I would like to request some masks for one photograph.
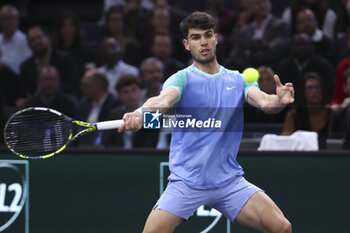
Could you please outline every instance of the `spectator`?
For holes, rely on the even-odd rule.
[[[333,45],[331,52],[330,60],[331,60],[333,65],[336,67],[340,62],[348,57],[350,57],[350,26],[344,35],[344,37],[337,38],[334,42]]]
[[[139,42],[136,38],[129,36],[125,35],[125,22],[124,9],[120,5],[115,7],[111,7],[108,11],[106,15],[106,23],[105,25],[106,35],[113,38],[117,40],[122,54],[122,59],[127,63],[135,66],[139,66],[143,58],[141,46]]]
[[[258,68],[259,73],[259,77],[258,82],[260,90],[263,91],[268,94],[276,94],[276,85],[274,79],[274,72],[270,67],[264,66],[262,66]]]
[[[85,72],[81,82],[81,89],[83,96],[79,104],[78,110],[77,119],[93,123],[107,120],[109,115],[112,108],[116,107],[119,103],[115,96],[111,94],[108,90],[108,79],[104,73],[97,69],[92,69]],[[98,132],[94,132],[84,137],[79,140],[79,144],[90,145],[101,145],[103,138],[103,130]]]
[[[332,40],[327,37],[318,27],[318,23],[316,18],[314,14],[311,10],[307,9],[304,9],[297,13],[296,20],[296,32],[300,34],[301,33],[307,34],[310,37],[313,44],[314,52],[324,57],[325,58],[329,58],[332,46]]]
[[[55,67],[51,66],[46,66],[41,69],[38,75],[38,87],[37,91],[34,96],[29,99],[25,107],[44,107],[51,108],[63,113],[68,116],[74,118],[76,115],[77,105],[77,101],[75,97],[71,95],[67,94],[60,90],[60,78],[57,71]]]
[[[234,0],[235,6],[235,14],[232,23],[228,23],[232,25],[232,27],[229,35],[223,38],[224,40],[225,47],[226,47],[228,52],[232,49],[234,45],[237,38],[238,33],[241,28],[252,22],[253,22],[254,18],[252,13],[251,2],[253,0]],[[226,54],[225,57],[227,56]]]
[[[39,26],[34,26],[28,29],[27,34],[29,45],[33,53],[33,55],[22,63],[20,69],[20,80],[21,84],[20,89],[20,94],[25,98],[34,94],[37,89],[37,83],[38,71],[44,67],[50,65],[54,66],[57,69],[58,75],[61,79],[61,86],[62,90],[69,94],[77,96],[79,95],[79,73],[76,65],[70,55],[61,51],[52,48],[50,40],[45,30]],[[20,99],[17,103],[20,107],[26,99]]]
[[[213,16],[217,19],[217,33],[224,36],[229,36],[229,35],[232,30],[233,22],[235,14],[234,11],[224,6],[224,1],[222,0],[206,0],[206,5],[205,9]]]
[[[338,39],[346,37],[348,27],[350,26],[350,1],[346,0],[339,0],[335,2],[338,4],[337,9],[337,14],[336,12],[337,18],[335,29],[335,33],[336,39]]]
[[[18,76],[6,65],[2,63],[2,60],[3,56],[0,49],[0,94],[1,103],[6,106],[15,106],[15,100],[17,99],[18,95],[18,87],[19,83]]]
[[[4,5],[0,10],[0,27],[2,31],[0,34],[0,48],[2,51],[3,58],[2,59],[2,63],[8,67],[14,72],[18,75],[20,71],[20,64],[25,60],[32,55],[27,43],[27,39],[24,33],[19,30],[19,15],[18,11],[14,6],[10,5]]]
[[[181,34],[181,29],[180,31],[179,25],[182,20],[182,19],[186,17],[186,12],[183,10],[172,5],[168,3],[170,1],[166,0],[153,0],[154,6],[155,7],[163,7],[167,8],[167,9],[170,14],[170,31],[175,34]]]
[[[233,69],[243,70],[246,67],[251,65],[252,52],[251,51],[252,46],[260,45],[266,59],[264,66],[268,64],[273,65],[287,53],[287,47],[289,39],[289,31],[287,25],[277,18],[271,15],[271,4],[269,0],[252,0],[252,12],[254,16],[254,22],[246,25],[239,30],[236,37],[237,39],[234,47],[230,54],[230,56],[227,60],[227,66]]]
[[[145,87],[142,91],[141,98],[141,102],[143,103],[149,98],[154,96],[159,95],[162,85],[164,78],[164,67],[161,61],[158,59],[154,57],[150,57],[150,58],[145,59],[142,63],[140,67],[140,72],[144,87]]]
[[[153,56],[157,58],[163,63],[164,69],[164,78],[166,79],[179,70],[184,68],[184,64],[177,60],[171,57],[172,51],[173,51],[172,44],[172,40],[169,34],[165,33],[158,33],[154,36],[153,43],[151,49]],[[164,79],[163,82],[165,81]]]
[[[343,91],[345,95],[345,97],[342,102],[343,103],[337,104],[335,104],[331,105],[331,106],[335,113],[334,119],[333,130],[333,137],[339,138],[343,138],[346,131],[343,130],[346,129],[346,128],[349,116],[350,116],[349,108],[350,104],[350,68],[349,68],[344,72],[343,87]]]
[[[294,84],[295,92],[296,102],[299,97],[304,95],[303,91],[303,87],[304,83],[303,81],[305,73],[310,72],[316,72],[321,78],[325,88],[328,88],[324,92],[324,99],[326,103],[329,103],[331,94],[329,87],[333,87],[333,68],[331,64],[325,59],[313,53],[313,45],[311,41],[310,37],[305,34],[298,34],[293,37],[291,48],[292,51],[290,56],[280,61],[277,67],[277,73],[281,78],[281,83],[290,82]]]
[[[326,144],[326,139],[330,137],[332,128],[333,114],[331,110],[327,108],[324,96],[323,89],[322,81],[317,73],[311,72],[313,73],[306,73],[304,82],[302,98],[297,102],[295,108],[289,110],[286,116],[283,130],[282,135],[289,135],[298,130],[304,130],[317,132],[319,136],[319,148],[324,149]]]
[[[71,13],[65,13],[57,23],[54,34],[53,43],[54,47],[60,50],[68,53],[74,58],[75,62],[78,66],[80,72],[80,76],[82,76],[85,70],[85,65],[89,60],[87,51],[84,45],[84,41],[80,25],[80,20],[75,14]]]
[[[337,18],[337,16],[333,10],[329,8],[327,0],[292,0],[291,7],[287,7],[284,11],[282,15],[282,20],[290,25],[292,29],[293,35],[296,31],[296,17],[298,12],[303,9],[307,8],[311,10],[315,13],[316,18],[323,33],[330,39],[334,39],[335,29],[335,25]]]
[[[104,39],[101,45],[101,53],[103,61],[103,64],[100,70],[105,73],[108,81],[108,88],[109,92],[116,96],[118,96],[115,86],[121,76],[125,74],[130,74],[138,76],[138,68],[128,64],[124,62],[121,58],[121,53],[120,48],[118,42],[113,38],[109,37]]]
[[[124,113],[136,110],[138,108],[141,106],[141,92],[140,81],[138,77],[131,75],[122,75],[118,81],[116,88],[119,94],[119,96],[122,102],[122,105],[113,109],[110,114],[109,119],[122,119]],[[114,131],[115,132],[109,131],[104,140],[104,144],[107,146],[114,146],[121,147],[126,149],[144,147],[151,147],[155,148],[157,144],[158,138],[158,130],[153,130],[143,129],[135,133],[129,131],[125,131],[120,134]]]
[[[182,62],[186,62],[188,59],[188,54],[184,48],[182,41],[181,33],[178,33],[178,30],[174,31],[171,31],[171,21],[169,8],[160,5],[156,5],[151,13],[150,18],[148,22],[148,26],[144,28],[143,35],[141,42],[143,47],[145,48],[144,53],[148,56],[152,55],[151,47],[154,40],[155,35],[159,33],[164,33],[168,34],[171,38],[172,45],[173,51],[172,57],[181,61]]]
[[[336,108],[341,105],[346,97],[348,97],[344,90],[344,83],[345,73],[350,67],[350,57],[349,57],[341,61],[337,67],[336,74],[336,78],[333,90],[333,96],[331,102],[332,107]]]
[[[124,0],[125,4],[124,6],[125,12],[125,23],[126,35],[131,36],[138,39],[142,38],[145,35],[141,32],[147,23],[147,20],[149,16],[150,12],[150,10],[143,6],[141,0]]]
[[[242,27],[252,22],[253,22],[253,15],[251,6],[252,2],[252,0],[235,0],[236,10],[235,14],[236,13],[234,21],[233,32],[235,32],[241,28]]]

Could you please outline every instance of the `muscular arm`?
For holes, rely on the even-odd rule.
[[[294,102],[294,89],[292,83],[287,83],[284,85],[281,84],[279,77],[276,74],[274,77],[276,84],[276,95],[270,95],[263,92],[256,88],[253,88],[248,91],[247,98],[248,103],[253,106],[263,111],[268,114],[274,114],[280,112],[286,105]]]
[[[149,98],[142,106],[142,108],[145,108],[156,111],[158,108],[162,113],[166,113],[168,110],[170,108],[176,103],[179,97],[179,92],[176,88],[172,87],[170,87],[166,89],[159,95],[158,96]]]
[[[166,113],[168,109],[172,107],[177,101],[179,97],[180,93],[177,89],[173,87],[170,87],[166,89],[159,95],[154,97],[149,98],[142,106],[141,109],[145,109],[153,111],[157,111],[158,110],[162,113]],[[142,114],[138,111],[134,111],[134,112],[127,113],[123,115],[124,124],[123,124],[119,127],[118,132],[121,132],[125,130],[130,130],[135,132],[141,129],[143,124]]]

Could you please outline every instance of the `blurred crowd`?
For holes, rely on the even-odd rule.
[[[0,5],[0,97],[1,129],[11,114],[20,109],[32,106],[41,106],[55,109],[75,119],[92,122],[121,118],[125,112],[133,111],[141,106],[146,99],[159,94],[163,83],[168,77],[192,63],[191,57],[182,44],[183,37],[179,29],[179,23],[188,13],[196,10],[207,11],[216,18],[218,35],[217,58],[219,63],[230,69],[242,71],[248,67],[256,67],[260,74],[259,85],[261,90],[270,94],[275,94],[274,73],[278,74],[282,82],[293,82],[296,94],[295,103],[276,115],[267,115],[245,104],[245,137],[260,137],[262,133],[273,131],[283,135],[289,135],[298,130],[308,130],[318,132],[320,149],[325,146],[326,138],[345,139],[344,148],[350,148],[350,0],[196,0],[192,1],[176,0],[124,0],[82,1],[4,0]],[[142,130],[136,133],[128,132],[119,135],[114,131],[99,132],[82,137],[77,144],[81,146],[100,146],[130,148],[143,147],[168,148],[170,136],[162,131]]]

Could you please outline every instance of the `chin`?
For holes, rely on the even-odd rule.
[[[215,56],[212,56],[212,57],[205,59],[194,59],[195,61],[201,64],[207,64],[215,60]]]

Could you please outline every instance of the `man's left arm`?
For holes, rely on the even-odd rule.
[[[294,88],[292,83],[287,83],[283,86],[278,76],[279,75],[273,75],[276,83],[276,94],[269,95],[262,91],[257,88],[252,88],[248,91],[247,96],[247,102],[251,105],[263,111],[268,114],[274,114],[280,112],[286,105],[294,102]]]

